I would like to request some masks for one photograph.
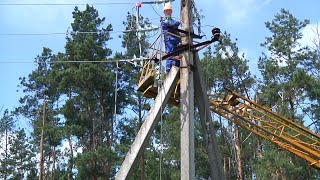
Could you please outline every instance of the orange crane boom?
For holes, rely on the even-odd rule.
[[[210,100],[212,112],[216,113],[230,121],[273,143],[278,146],[306,160],[310,163],[310,166],[320,169],[320,136],[317,134],[299,124],[280,115],[275,113],[269,109],[247,98],[246,98],[235,92],[228,90],[229,94],[219,100]]]

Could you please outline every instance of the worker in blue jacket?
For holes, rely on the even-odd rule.
[[[165,52],[166,54],[170,53],[174,51],[181,41],[181,40],[178,34],[174,29],[178,29],[178,27],[180,24],[180,22],[172,19],[172,7],[170,3],[166,3],[163,9],[164,11],[165,18],[163,20],[162,18],[161,24],[164,36],[165,48]],[[175,66],[180,67],[180,61],[172,58],[166,60],[166,71],[169,72],[172,66]]]

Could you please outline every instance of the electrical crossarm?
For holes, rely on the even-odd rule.
[[[165,60],[179,55],[184,52],[188,50],[190,50],[194,52],[197,52],[202,49],[206,47],[212,43],[216,42],[220,42],[220,29],[218,28],[213,28],[212,31],[213,37],[212,35],[211,40],[206,41],[195,44],[186,44],[178,46],[174,51],[163,56],[162,55],[162,60]],[[173,31],[178,32],[191,37],[194,38],[200,39],[204,36],[200,36],[195,34],[191,32],[186,31],[179,29],[175,29],[171,27],[168,27]]]

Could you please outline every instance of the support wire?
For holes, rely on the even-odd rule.
[[[163,115],[162,117],[163,107],[161,103],[161,108],[160,125],[160,162],[159,169],[160,167],[159,174],[160,180],[162,180],[162,166],[163,150],[163,132],[162,134],[163,128]],[[163,88],[162,77],[162,55],[160,55],[159,67],[159,79],[161,83],[158,84],[160,84],[160,88],[159,89]],[[161,27],[160,45],[160,48],[162,48],[163,44],[163,31]],[[162,93],[160,93],[161,99],[162,102]]]

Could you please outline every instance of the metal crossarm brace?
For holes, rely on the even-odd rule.
[[[193,38],[202,39],[203,36],[198,35],[193,33],[194,32],[189,32],[181,29],[175,28],[172,27],[174,26],[165,26],[168,28],[172,30],[173,31],[179,32],[185,34],[185,35],[189,35]]]
[[[195,52],[199,51],[196,48],[203,46],[208,45],[214,42],[219,41],[219,39],[213,38],[211,40],[202,42],[194,45],[187,44],[179,46],[178,46],[176,50],[163,56],[162,59],[163,60],[165,60],[174,56],[176,56],[190,49],[191,51]]]

